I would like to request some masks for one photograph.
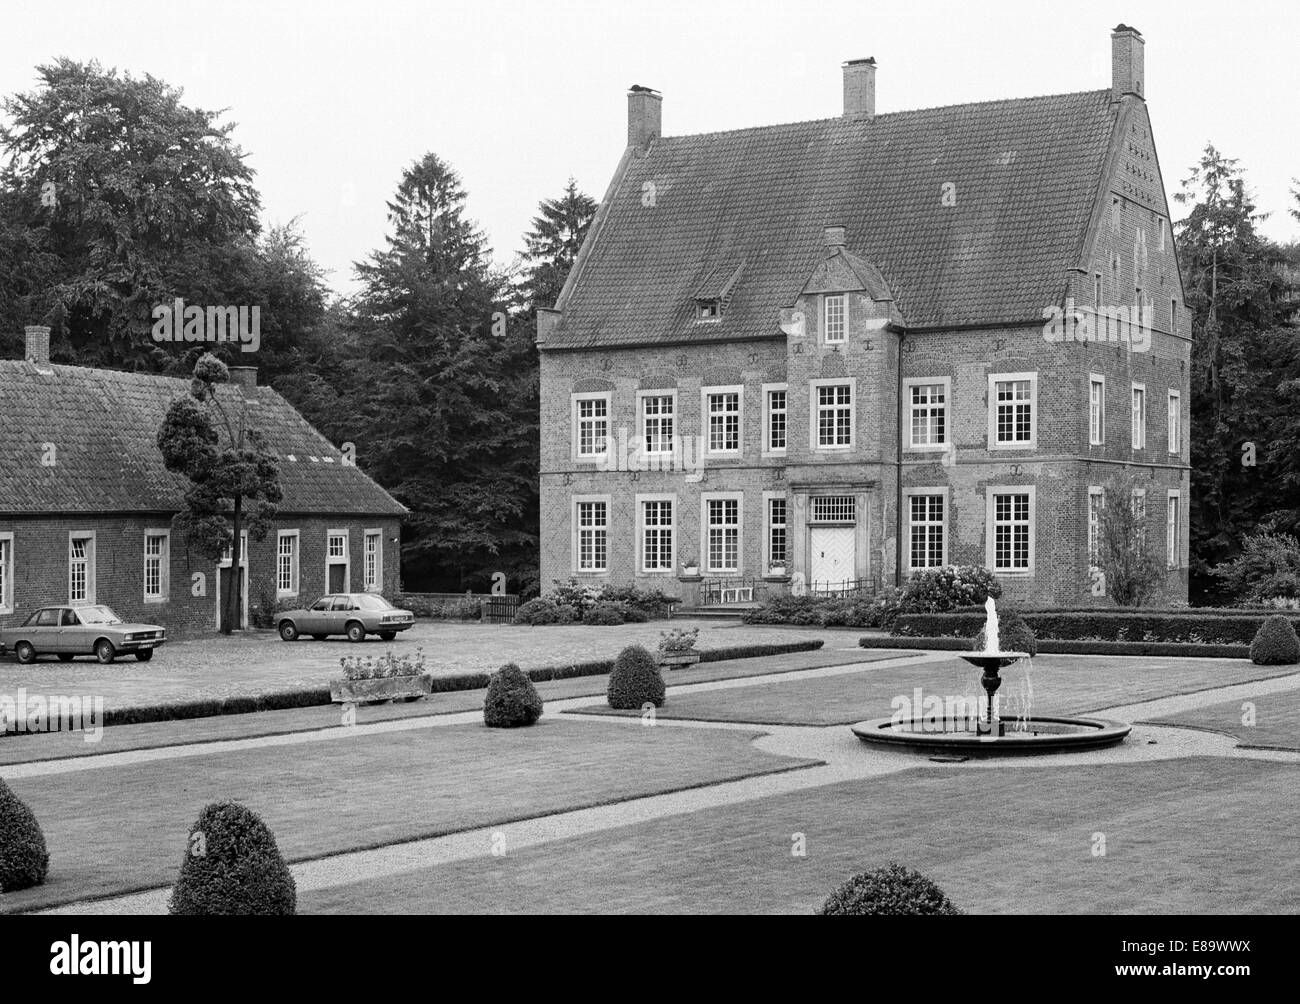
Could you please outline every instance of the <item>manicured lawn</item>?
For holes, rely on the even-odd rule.
[[[892,715],[891,701],[897,696],[913,697],[915,687],[940,696],[978,694],[978,671],[958,659],[908,666],[876,666],[858,674],[772,682],[766,684],[669,697],[659,714],[669,718],[801,725],[833,725]],[[1005,715],[1014,714],[1015,702],[1025,699],[1032,680],[1032,709],[1037,714],[1073,714],[1295,672],[1295,667],[1261,667],[1244,660],[1187,660],[1116,657],[1041,656],[1034,659],[1031,671],[1016,665],[1003,671],[1004,682],[1000,692]],[[596,708],[573,713],[626,714],[605,708]]]
[[[1300,688],[1252,697],[1246,699],[1217,704],[1156,719],[1160,723],[1209,729],[1235,736],[1242,745],[1300,750]],[[1247,710],[1242,706],[1248,701],[1254,705],[1255,725],[1246,725],[1243,720]]]
[[[341,706],[326,706],[135,725],[116,726],[104,730],[98,743],[85,743],[82,733],[54,733],[0,736],[0,765],[61,758],[91,756],[137,749],[316,730],[340,726]],[[821,650],[739,660],[711,662],[665,674],[669,686],[748,676],[788,672],[824,666],[874,662],[898,657],[909,658],[917,653],[853,650],[845,651],[825,647]],[[418,702],[356,707],[356,723],[481,710],[485,691],[475,690],[436,694]],[[605,694],[609,676],[602,675],[541,683],[537,686],[544,701]]]
[[[188,829],[206,803],[224,798],[242,802],[264,816],[287,859],[295,860],[429,836],[650,794],[798,767],[807,762],[757,752],[750,732],[630,727],[621,723],[580,723],[545,717],[532,729],[494,730],[478,725],[439,727],[376,735],[354,734],[300,745],[276,746],[6,780],[42,824],[52,859],[47,885],[0,897],[0,911],[13,911],[172,883],[185,849]]]
[[[844,877],[895,859],[932,876],[962,908],[975,913],[1294,913],[1300,910],[1300,801],[1293,797],[1300,772],[1295,765],[1199,758],[1119,767],[1033,767],[1001,763],[997,769],[921,768],[873,780],[839,784],[576,838],[499,857],[489,856],[373,881],[301,893],[299,911],[362,913],[446,912],[459,913],[654,912],[809,913]],[[792,856],[793,834],[804,834],[807,856]],[[1097,833],[1106,835],[1105,857],[1092,855]]]
[[[284,643],[271,631],[250,631],[226,638],[216,636],[165,644],[148,664],[125,658],[107,667],[87,658],[64,664],[49,658],[24,667],[9,657],[0,660],[0,693],[13,695],[22,687],[30,693],[103,696],[108,708],[148,705],[210,697],[230,697],[327,686],[329,679],[340,676],[339,659],[356,654],[411,653],[423,647],[427,670],[439,675],[494,671],[511,660],[526,669],[611,658],[628,644],[641,644],[653,649],[667,627],[700,627],[699,648],[705,649],[816,638],[828,639],[827,647],[855,645],[855,634],[817,629],[747,626],[731,621],[676,620],[608,627],[561,625],[536,628],[425,620],[390,643],[371,638],[357,646],[343,639]]]

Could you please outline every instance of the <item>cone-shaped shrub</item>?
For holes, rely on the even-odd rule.
[[[642,646],[627,646],[618,656],[610,676],[608,687],[608,702],[611,708],[637,710],[647,703],[662,707],[665,700],[665,685],[655,658]]]
[[[218,802],[206,806],[191,830],[179,876],[168,903],[171,914],[194,915],[293,915],[296,911],[296,884],[270,830],[256,813],[235,802]]]
[[[0,893],[8,893],[42,884],[47,877],[49,857],[41,828],[30,809],[0,780]]]
[[[535,723],[543,713],[543,702],[530,678],[515,663],[508,663],[492,675],[486,693],[484,707],[484,721],[487,726],[505,728],[529,726]]]
[[[957,915],[962,913],[936,884],[918,872],[892,862],[888,866],[857,874],[835,889],[817,913],[821,915]]]
[[[1263,665],[1286,665],[1300,662],[1300,639],[1289,619],[1281,615],[1274,615],[1265,619],[1258,630],[1251,644],[1250,657],[1253,663]]]

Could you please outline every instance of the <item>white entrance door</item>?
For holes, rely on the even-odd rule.
[[[840,527],[812,527],[810,533],[810,585],[813,590],[823,590],[827,588],[840,588],[854,579],[855,531],[852,526]]]

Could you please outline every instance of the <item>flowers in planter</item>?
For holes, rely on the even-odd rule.
[[[359,656],[344,657],[339,660],[347,680],[351,681],[422,675],[425,669],[425,662],[422,648],[417,648],[415,655],[407,654],[395,655],[392,650],[377,659]]]
[[[698,639],[699,627],[688,630],[677,628],[662,633],[658,648],[660,652],[670,654],[693,652]]]

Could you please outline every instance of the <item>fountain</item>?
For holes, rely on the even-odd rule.
[[[1122,742],[1132,729],[1128,724],[1101,719],[1034,716],[1028,713],[1020,714],[1009,732],[998,713],[996,694],[1002,684],[1001,669],[1030,658],[1026,652],[1001,652],[999,622],[994,599],[990,596],[985,602],[986,616],[983,651],[959,653],[960,657],[983,672],[979,681],[986,695],[984,708],[976,707],[976,715],[958,716],[955,712],[938,716],[923,714],[921,708],[912,708],[910,713],[853,724],[852,731],[865,743],[905,748],[915,752],[978,755],[1022,754],[1099,748]],[[946,705],[951,708],[955,702],[950,697]]]

